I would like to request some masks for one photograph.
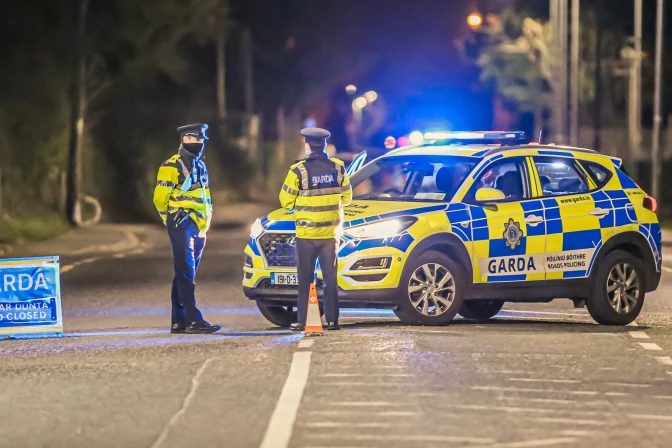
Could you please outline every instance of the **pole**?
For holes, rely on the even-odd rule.
[[[571,113],[570,136],[570,144],[573,146],[578,146],[579,134],[579,106],[580,82],[580,0],[572,0],[571,14],[571,33],[572,37],[571,44]]]
[[[653,126],[652,163],[652,193],[655,198],[660,198],[660,129],[662,120],[661,113],[662,67],[663,29],[664,0],[658,0],[657,5],[656,32],[655,65],[654,121]]]
[[[84,119],[86,103],[86,78],[85,41],[85,25],[88,7],[88,0],[80,0],[79,5],[76,42],[77,54],[76,70],[74,74],[71,104],[70,131],[68,157],[68,173],[66,211],[68,220],[75,225],[79,225],[81,219],[79,199],[80,193],[80,184],[82,175],[81,163],[82,141],[84,126]]]
[[[601,12],[602,0],[596,0],[595,9],[595,27],[596,31],[595,48],[595,72],[594,76],[595,88],[594,113],[594,138],[593,149],[600,152],[601,146],[601,120],[602,84],[601,80],[602,74],[601,66],[602,64],[602,56],[601,52],[602,46],[602,36],[601,21],[599,17]]]
[[[630,117],[631,123],[630,127],[631,139],[631,150],[633,155],[638,159],[641,153],[641,143],[642,139],[641,132],[641,123],[642,85],[641,81],[642,73],[642,23],[643,19],[642,12],[642,0],[635,0],[634,17],[634,40],[635,60],[634,60],[631,74],[632,78],[630,84],[632,89]]]
[[[252,114],[254,111],[254,92],[253,73],[252,40],[249,28],[244,28],[242,31],[241,41],[242,51],[242,63],[244,87],[244,105],[246,114]]]
[[[559,112],[561,114],[559,136],[559,143],[567,143],[568,131],[567,127],[569,109],[568,104],[568,50],[568,0],[560,0],[559,5],[559,40],[561,53],[560,54],[560,86],[559,84],[561,108]]]
[[[227,5],[228,2],[225,0],[220,10],[217,22],[217,113],[220,124],[223,124],[226,117],[226,58],[226,21],[228,12]]]

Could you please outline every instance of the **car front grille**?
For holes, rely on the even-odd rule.
[[[259,243],[266,259],[268,267],[296,267],[295,233],[266,233],[259,238]],[[292,245],[289,241],[294,239]]]

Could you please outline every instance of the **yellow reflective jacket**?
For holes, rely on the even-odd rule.
[[[165,223],[169,213],[175,213],[181,209],[188,211],[193,210],[189,217],[194,221],[201,232],[206,232],[209,227],[213,211],[211,196],[209,186],[209,179],[206,167],[203,161],[197,159],[191,172],[180,156],[176,154],[162,164],[158,172],[156,186],[154,191],[153,200],[159,214]]]
[[[291,166],[279,195],[279,199],[282,207],[295,213],[296,231],[296,237],[307,239],[321,239],[334,238],[336,230],[341,224],[343,207],[351,203],[352,191],[349,179],[345,171],[344,162],[335,158],[330,158],[324,153],[314,153]]]

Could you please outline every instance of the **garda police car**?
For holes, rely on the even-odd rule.
[[[398,148],[364,165],[365,153],[358,155],[348,169],[353,190],[353,203],[345,208],[338,252],[338,282],[341,307],[391,308],[404,323],[432,325],[448,323],[458,312],[467,319],[487,319],[497,314],[505,302],[548,302],[557,298],[571,298],[576,306],[585,306],[598,323],[622,325],[632,322],[640,312],[646,293],[656,289],[661,275],[661,233],[656,214],[657,204],[621,168],[621,161],[590,150],[552,145],[516,144],[525,134],[520,132],[425,133],[425,144]],[[275,325],[287,326],[294,320],[297,288],[294,224],[292,215],[281,208],[254,222],[245,253],[243,288],[247,297],[256,301],[261,313]],[[318,273],[317,288],[322,286]]]

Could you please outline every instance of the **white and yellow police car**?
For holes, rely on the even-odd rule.
[[[550,145],[516,144],[525,134],[518,132],[445,133],[425,133],[425,144],[399,148],[364,165],[365,153],[354,159],[349,168],[354,197],[351,206],[345,207],[338,251],[338,282],[341,307],[391,308],[404,323],[428,325],[446,324],[459,313],[467,319],[488,319],[498,313],[505,302],[547,302],[559,298],[572,299],[577,307],[585,305],[593,318],[601,324],[623,325],[632,322],[641,310],[646,293],[657,289],[661,273],[661,233],[656,214],[657,204],[621,168],[621,160],[586,149]],[[287,326],[294,320],[297,289],[294,225],[293,216],[281,208],[254,222],[245,253],[243,288],[247,297],[255,301],[263,315],[275,325]]]

